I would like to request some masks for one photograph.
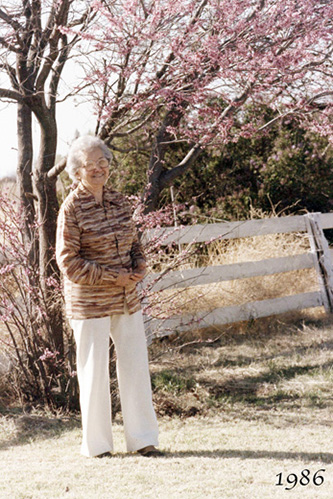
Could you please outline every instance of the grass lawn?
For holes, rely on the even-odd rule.
[[[161,447],[166,450],[166,458],[150,459],[125,453],[122,428],[118,422],[114,425],[114,435],[117,452],[112,458],[89,459],[79,455],[80,431],[79,425],[69,421],[52,420],[45,417],[16,418],[15,425],[21,426],[19,436],[3,435],[0,469],[0,482],[1,498],[205,498],[256,498],[287,497],[332,498],[333,484],[332,428],[323,425],[286,423],[277,426],[268,423],[242,420],[236,417],[226,421],[222,415],[211,418],[197,417],[184,420],[163,418],[160,422]],[[316,470],[323,469],[324,483],[320,485],[298,485],[291,491],[285,491],[287,474],[296,473],[301,480],[303,469],[309,469],[311,481]],[[284,486],[276,485],[281,472]]]
[[[112,458],[91,459],[81,456],[79,452],[81,434],[79,417],[75,416],[59,416],[33,411],[25,413],[19,410],[1,408],[0,413],[0,498],[127,498],[185,498],[298,498],[333,498],[333,437],[332,433],[333,383],[333,325],[325,324],[289,327],[282,325],[278,330],[257,334],[250,331],[237,335],[233,333],[211,343],[202,342],[174,343],[168,340],[151,349],[151,364],[155,404],[159,414],[160,448],[166,451],[165,458],[151,459],[126,453],[120,415],[116,416],[114,425],[115,454]],[[291,489],[297,477],[297,485]]]

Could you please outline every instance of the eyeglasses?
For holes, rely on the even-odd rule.
[[[109,168],[109,160],[105,158],[102,158],[97,161],[89,161],[84,164],[83,167],[87,172],[89,172],[93,171],[96,167],[100,168],[105,169]]]

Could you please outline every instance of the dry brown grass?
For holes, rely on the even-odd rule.
[[[162,313],[171,308],[173,314],[184,314],[201,310],[211,311],[216,308],[291,295],[318,290],[318,278],[314,269],[300,270],[276,274],[196,286],[184,289],[162,291],[153,295],[152,302],[156,303],[155,312],[161,314],[160,309],[162,303]],[[271,258],[285,257],[300,254],[304,254],[310,251],[308,236],[302,233],[298,234],[274,234],[263,236],[217,241],[207,246],[205,253],[194,254],[177,268],[181,270],[187,268],[201,267],[258,261]],[[161,269],[166,268],[171,262],[164,253],[161,257]]]

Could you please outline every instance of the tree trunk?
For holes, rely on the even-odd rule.
[[[32,113],[29,107],[22,103],[18,103],[17,108],[17,121],[18,151],[17,180],[19,191],[19,196],[25,224],[23,237],[26,245],[31,247],[29,258],[32,265],[38,265],[38,238],[35,237],[35,233],[33,226],[35,219],[35,213],[32,174],[33,147],[32,138]]]
[[[168,111],[164,117],[163,121],[156,135],[155,142],[151,153],[147,177],[147,184],[143,194],[142,199],[144,206],[144,214],[157,210],[162,190],[172,184],[173,179],[185,172],[192,161],[192,154],[188,161],[185,157],[186,163],[182,163],[171,169],[176,174],[172,177],[171,173],[165,166],[165,157],[168,150],[168,142],[172,141],[172,137],[168,131],[169,126],[177,127],[182,118],[187,105],[185,102],[175,106]]]
[[[147,184],[142,197],[143,202],[144,206],[144,213],[147,214],[158,209],[158,204],[160,199],[160,195],[162,190],[161,183],[161,177],[163,172],[163,168],[162,163],[158,157],[152,158],[151,159],[147,177]]]
[[[63,315],[58,303],[55,303],[53,288],[47,285],[47,279],[53,277],[60,281],[60,273],[55,259],[56,225],[58,209],[59,207],[56,192],[56,178],[49,178],[47,175],[48,171],[54,166],[57,142],[57,128],[54,113],[50,111],[39,119],[41,130],[41,139],[39,156],[35,173],[35,186],[38,199],[39,213],[38,211],[39,229],[39,250],[41,283],[45,297],[47,305],[49,321],[49,326],[56,349],[62,357],[64,353],[64,334]]]
[[[40,262],[41,276],[48,277],[58,271],[54,258],[55,240],[55,231],[57,215],[59,207],[56,194],[56,179],[50,179],[47,175],[48,170],[53,167],[56,153],[57,131],[55,122],[48,121],[47,126],[41,127],[41,139],[39,155],[35,171],[35,186],[38,199],[39,212],[38,214],[40,226],[39,230],[40,244]]]

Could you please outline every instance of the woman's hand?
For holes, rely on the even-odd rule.
[[[131,282],[132,278],[132,273],[123,268],[119,270],[119,274],[115,282],[115,285],[118,286],[124,287],[128,285]]]
[[[138,282],[139,282],[145,277],[147,270],[147,266],[145,261],[144,260],[140,260],[136,265],[133,270],[133,272],[131,276],[131,281]]]
[[[140,260],[134,268],[132,272],[128,271],[127,269],[123,268],[119,270],[119,274],[114,285],[124,287],[131,283],[135,282],[139,282],[145,277],[146,273],[146,263],[144,260]]]

